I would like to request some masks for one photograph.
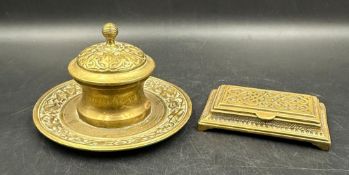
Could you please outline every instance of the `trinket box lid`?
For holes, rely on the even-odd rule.
[[[256,117],[262,120],[274,120],[307,125],[320,126],[319,100],[314,96],[303,94],[299,94],[293,93],[259,89],[228,85],[221,85],[218,89],[212,110],[214,112],[220,112],[230,114],[238,114],[252,117]]]
[[[115,39],[118,34],[118,29],[116,25],[112,23],[108,23],[103,26],[102,33],[106,40],[105,42],[95,44],[86,48],[75,58],[71,61],[68,67],[68,71],[75,80],[87,84],[106,86],[110,86],[127,84],[139,81],[146,78],[151,74],[155,67],[153,59],[137,47],[127,43],[116,41]]]

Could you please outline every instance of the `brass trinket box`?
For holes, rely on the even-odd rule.
[[[34,124],[41,133],[51,140],[63,145],[79,149],[94,151],[115,151],[132,149],[149,145],[160,141],[172,135],[181,129],[186,123],[191,115],[192,105],[189,97],[182,89],[166,81],[150,76],[156,66],[153,59],[138,48],[130,44],[114,41],[119,31],[114,23],[106,23],[101,31],[107,41],[95,44],[85,49],[69,63],[68,70],[73,79],[58,85],[47,92],[39,99],[34,108],[33,113]]]
[[[324,150],[329,150],[331,143],[327,121],[326,110],[324,104],[319,102],[317,97],[309,95],[260,89],[229,85],[222,85],[217,89],[215,89],[211,92],[207,103],[198,124],[198,129],[202,131],[209,129],[217,128],[272,136],[309,142]]]

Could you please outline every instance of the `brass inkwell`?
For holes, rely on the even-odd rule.
[[[150,76],[155,67],[154,60],[138,48],[130,44],[115,41],[119,29],[112,23],[106,23],[102,30],[106,42],[93,45],[85,49],[75,58],[71,61],[68,67],[69,72],[73,79],[56,86],[44,94],[35,105],[33,112],[33,121],[40,132],[50,139],[62,145],[79,149],[97,151],[114,151],[138,148],[158,142],[172,135],[184,126],[191,114],[192,106],[189,98],[184,91],[172,84],[157,78]]]

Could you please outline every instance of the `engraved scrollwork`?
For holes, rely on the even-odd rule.
[[[95,44],[83,50],[77,57],[77,62],[79,66],[87,70],[97,72],[120,72],[129,71],[141,66],[146,62],[146,55],[138,48],[132,45],[126,43],[118,42],[113,45],[108,45],[104,43]]]

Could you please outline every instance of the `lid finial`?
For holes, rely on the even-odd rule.
[[[103,36],[106,38],[106,43],[110,45],[111,45],[115,43],[115,39],[118,33],[118,29],[116,25],[113,23],[107,23],[103,26],[102,32]]]

